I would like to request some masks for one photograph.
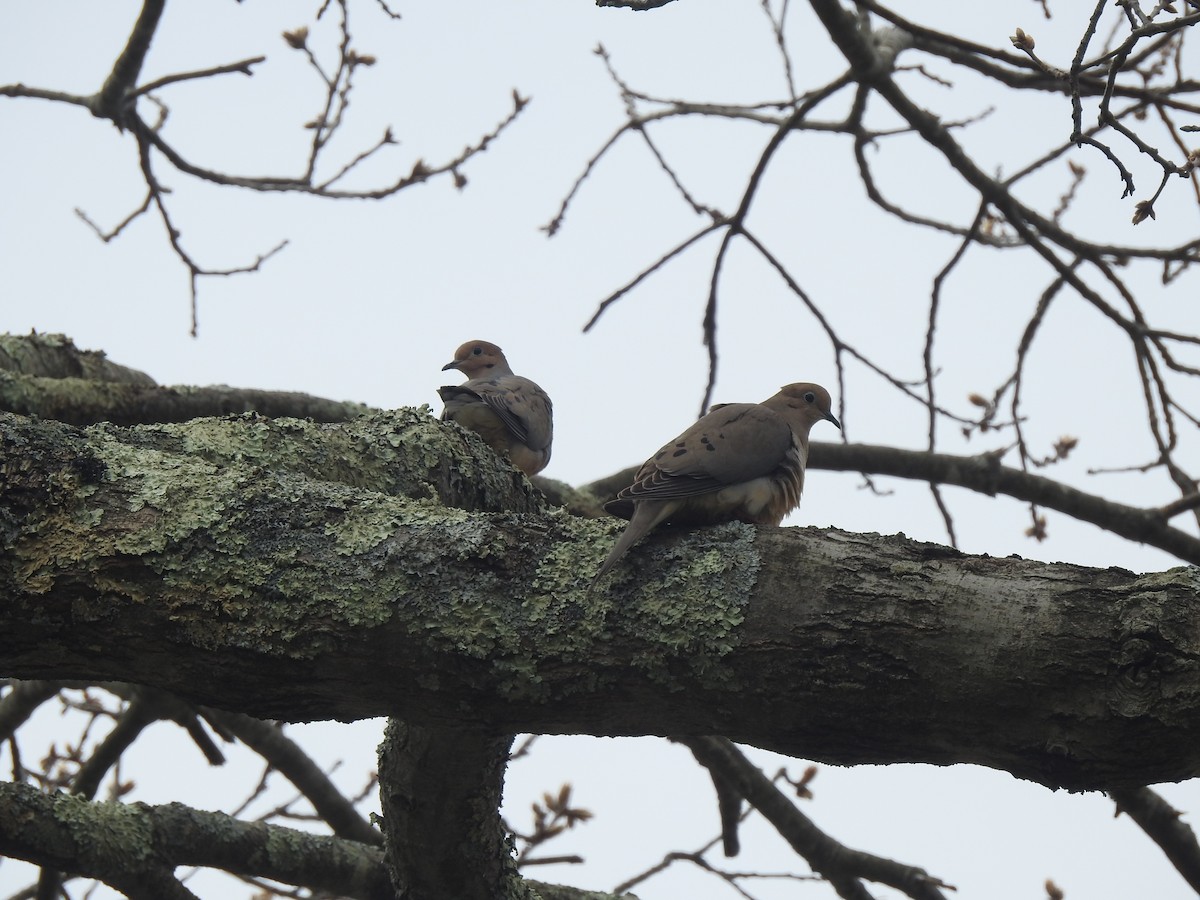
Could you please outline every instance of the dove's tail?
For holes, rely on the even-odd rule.
[[[595,576],[589,589],[589,593],[602,578],[612,570],[630,548],[654,528],[670,517],[679,505],[677,501],[657,501],[644,500],[635,502],[636,507],[629,523]]]

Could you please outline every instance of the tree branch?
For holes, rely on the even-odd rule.
[[[93,803],[69,794],[46,795],[27,785],[0,783],[0,854],[98,879],[133,898],[195,898],[170,873],[180,865],[208,866],[239,874],[256,875],[360,900],[393,900],[394,896],[382,865],[380,851],[356,843],[262,823],[245,823],[220,813],[198,811],[178,803],[156,806],[143,804]]]
[[[262,415],[308,418],[321,422],[341,422],[369,412],[370,408],[358,403],[333,401],[297,392],[267,391],[221,385],[202,387],[106,383],[77,378],[46,378],[9,374],[0,370],[0,410],[26,415],[44,415],[63,422],[80,425],[104,422],[123,425],[185,422],[193,418],[255,412]]]
[[[142,8],[130,34],[126,46],[115,62],[101,89],[92,100],[89,108],[96,117],[109,119],[120,128],[126,127],[128,113],[132,110],[127,105],[133,96],[133,91],[167,0],[143,0]]]
[[[603,594],[584,599],[590,575],[606,551],[614,525],[538,511],[476,515],[405,497],[455,496],[446,471],[496,492],[467,501],[492,510],[521,499],[524,480],[480,443],[414,410],[328,428],[287,420],[201,420],[185,427],[77,431],[56,423],[0,417],[0,655],[14,677],[116,679],[159,686],[202,704],[290,720],[396,715],[418,725],[485,723],[491,733],[712,734],[838,764],[908,760],[978,763],[1050,785],[1105,789],[1183,778],[1200,772],[1200,590],[1188,568],[1153,575],[962,555],[940,546],[839,532],[732,525],[659,534],[633,553]],[[334,446],[364,456],[359,473]]]
[[[0,334],[0,370],[44,378],[79,378],[95,381],[151,387],[157,384],[150,376],[142,372],[111,362],[103,351],[80,350],[68,336],[61,334],[33,332],[27,335]]]
[[[1161,849],[1193,890],[1200,894],[1200,849],[1193,829],[1181,820],[1179,811],[1175,809],[1149,787],[1113,789],[1107,793],[1116,804],[1118,814],[1123,812],[1129,815]]]
[[[287,737],[277,725],[240,714],[211,709],[204,712],[254,751],[298,788],[312,805],[318,816],[327,823],[337,836],[375,846],[383,844],[382,836],[337,789],[326,775],[296,743]]]
[[[135,96],[142,96],[169,85],[184,81],[212,77],[217,75],[237,73],[252,76],[252,67],[266,61],[266,56],[256,56],[232,63],[189,72],[178,73],[162,77],[139,87],[134,91]]]
[[[58,682],[38,681],[20,681],[9,685],[10,689],[0,700],[0,742],[9,740],[17,730],[41,704],[55,695],[61,686]]]
[[[1168,524],[1172,514],[1179,512],[1172,503],[1163,507],[1139,508],[1121,504],[1044,477],[1002,464],[1003,451],[967,456],[920,451],[876,445],[811,442],[808,470],[856,471],[872,475],[883,475],[962,487],[989,496],[1006,496],[1065,514],[1125,538],[1163,550],[1186,562],[1200,565],[1200,539]],[[601,505],[618,491],[632,483],[636,465],[582,487],[583,493],[595,496]]]
[[[797,853],[806,859],[814,870],[831,882],[842,898],[852,898],[865,895],[858,881],[863,879],[887,885],[901,891],[915,900],[946,900],[941,888],[950,887],[919,868],[848,848],[824,833],[726,738],[712,736],[675,739],[689,748],[700,763],[736,788],[775,828]]]
[[[498,885],[520,885],[520,878],[498,813],[511,736],[496,736],[477,726],[416,725],[390,720],[380,750],[379,776],[387,859],[397,897],[452,897],[461,900],[495,900]],[[511,896],[503,887],[500,894]]]

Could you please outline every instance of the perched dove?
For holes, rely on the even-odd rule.
[[[498,452],[507,452],[512,462],[530,477],[540,472],[550,461],[552,436],[552,406],[550,398],[537,384],[526,378],[514,375],[502,350],[494,344],[474,339],[457,348],[454,359],[443,367],[443,371],[456,368],[470,379],[460,386],[444,386],[438,389],[444,404],[442,420],[455,422],[477,433]]]
[[[757,524],[779,525],[785,515],[799,505],[809,447],[809,431],[817,421],[826,420],[841,428],[831,411],[831,397],[823,387],[808,382],[785,385],[778,393],[760,404],[738,403],[719,405],[642,464],[632,485],[624,489],[604,508],[612,514],[631,520],[596,575],[596,582],[610,571],[632,545],[658,525],[666,521],[679,524],[713,524],[734,520]]]

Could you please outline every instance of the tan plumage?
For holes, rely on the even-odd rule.
[[[631,485],[604,507],[614,515],[631,520],[595,577],[597,581],[610,571],[633,544],[664,521],[679,524],[712,524],[736,520],[756,524],[779,525],[785,515],[798,506],[803,486],[811,426],[824,419],[841,428],[831,409],[831,399],[825,388],[808,382],[788,385],[761,404],[735,403],[716,407],[643,464]]]
[[[468,381],[458,386],[444,386],[438,389],[444,404],[442,420],[455,422],[477,433],[498,452],[507,453],[514,465],[530,476],[542,471],[550,461],[553,430],[551,400],[535,382],[513,373],[502,350],[493,343],[477,340],[465,343],[458,348],[452,361],[443,367],[443,371],[457,369],[467,376]]]

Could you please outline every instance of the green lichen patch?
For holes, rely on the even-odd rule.
[[[91,555],[89,540],[102,519],[102,511],[90,508],[57,509],[26,532],[28,537],[36,537],[35,541],[27,541],[14,555],[17,576],[31,593],[45,593],[53,587],[55,580],[54,573],[77,566],[80,561]]]
[[[27,334],[0,334],[0,370],[7,370],[37,377],[60,378],[64,371],[76,372],[80,378],[92,381],[108,381],[128,383],[144,387],[153,387],[155,383],[147,374],[110,362],[103,351],[78,349],[71,338],[61,333],[34,333]]]
[[[472,433],[435,419],[427,405],[365,415],[344,423],[320,424],[307,420],[263,417],[252,413],[130,430],[146,441],[164,438],[177,445],[179,452],[199,456],[217,464],[250,463],[387,494],[416,498],[439,499],[443,504],[471,509],[537,509],[543,502],[527,480]]]
[[[514,551],[513,568],[535,573],[527,582],[507,583],[507,596],[496,597],[497,582],[491,576],[439,584],[447,593],[439,598],[425,585],[416,618],[428,627],[432,642],[448,642],[453,651],[491,660],[504,694],[532,699],[544,698],[541,668],[580,665],[580,679],[565,689],[593,690],[605,680],[622,676],[632,664],[651,677],[677,683],[680,669],[721,677],[720,659],[735,647],[748,596],[756,581],[759,564],[752,527],[735,525],[703,530],[704,535],[668,550],[648,548],[651,553],[673,560],[661,570],[673,572],[668,581],[641,585],[634,593],[600,586],[589,595],[586,588],[610,544],[599,535],[615,530],[607,523],[578,519],[561,511],[539,518],[553,537],[537,547]],[[616,661],[610,670],[599,664],[619,633],[626,648],[632,635],[640,651]],[[475,516],[482,523],[502,533],[509,516]]]
[[[670,679],[684,667],[707,672],[734,644],[745,601],[759,570],[752,528],[735,525],[693,530],[684,541],[653,539],[637,549],[621,569],[589,595],[587,588],[623,523],[579,518],[542,507],[528,481],[472,436],[417,409],[383,413],[338,426],[249,415],[200,420],[173,426],[71,430],[80,446],[55,458],[94,457],[95,483],[82,484],[66,464],[60,503],[42,504],[22,522],[15,542],[22,591],[51,592],[57,578],[88,586],[88,597],[69,590],[55,600],[87,605],[87,616],[110,616],[129,603],[145,607],[140,615],[164,617],[173,640],[302,660],[345,651],[348,640],[382,650],[401,643],[411,655],[451,653],[463,659],[463,677],[511,697],[547,699],[547,673],[579,672],[565,690],[590,690],[626,675],[631,662],[650,677]],[[470,490],[478,502],[530,501],[527,510],[474,513],[446,505],[442,494]],[[406,472],[430,489],[417,497],[394,488],[409,481]],[[606,663],[608,647],[637,648]],[[454,486],[476,471],[481,483]],[[633,573],[657,573],[636,582]],[[479,454],[462,453],[473,441]]]
[[[696,674],[720,673],[719,660],[737,645],[737,631],[744,620],[745,607],[757,581],[761,560],[755,545],[756,527],[739,523],[690,530],[688,541],[646,549],[660,560],[653,568],[668,574],[663,578],[642,581],[622,609],[636,620],[629,626],[647,642],[647,648],[632,660],[633,664],[651,673],[665,676],[671,666],[681,663]]]
[[[398,505],[389,498],[378,495],[367,495],[356,499],[350,509],[338,521],[325,523],[325,533],[334,538],[337,553],[347,556],[354,556],[373,549],[394,535],[398,528],[408,525],[417,525],[434,518],[439,518],[443,508],[418,503]]]
[[[108,441],[94,445],[97,457],[107,466],[110,481],[119,479],[124,494],[126,510],[131,513],[146,513],[140,517],[143,527],[136,529],[126,529],[114,540],[114,549],[119,552],[135,555],[161,551],[168,543],[175,542],[199,529],[207,528],[220,518],[226,500],[238,485],[229,483],[229,473],[203,460],[167,454],[143,448],[132,447],[118,441]]]
[[[76,847],[83,848],[79,855],[85,858],[130,859],[131,868],[138,868],[136,864],[148,859],[153,851],[153,829],[147,817],[138,806],[119,803],[92,803],[77,797],[65,794],[56,796],[52,811],[54,819],[68,830]]]
[[[918,577],[929,574],[925,567],[921,563],[912,561],[896,561],[890,567],[890,574],[896,577]]]
[[[181,452],[223,463],[240,462],[260,463],[269,455],[276,457],[282,454],[285,458],[276,461],[289,463],[298,461],[288,458],[283,448],[271,446],[282,442],[272,440],[275,435],[287,433],[300,434],[318,427],[314,423],[292,419],[268,419],[252,413],[231,416],[197,419],[182,424],[145,426],[147,432],[157,432],[177,438]]]
[[[190,586],[221,585],[218,597],[208,588],[209,607],[215,603],[219,621],[198,623],[196,628],[239,646],[273,646],[292,655],[308,656],[329,649],[329,634],[341,631],[341,625],[365,629],[386,623],[400,613],[446,648],[480,657],[496,650],[503,631],[487,621],[496,607],[471,608],[461,587],[463,572],[502,550],[503,540],[476,516],[425,501],[412,501],[329,483],[287,476],[244,485],[239,498],[225,509],[226,517],[208,532],[210,547],[203,557],[195,551],[173,563],[163,583],[182,592],[181,603],[196,604],[186,593]],[[422,609],[451,613],[456,627],[444,627],[446,616],[422,615],[413,605],[419,596]]]
[[[616,519],[582,519],[560,510],[548,512],[548,518],[555,523],[561,539],[549,548],[548,552],[537,560],[530,586],[532,597],[566,596],[581,591],[586,591],[624,524]],[[592,602],[602,602],[602,595],[596,593]]]

